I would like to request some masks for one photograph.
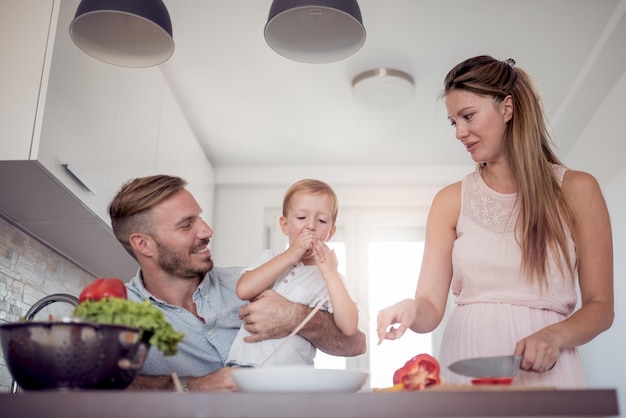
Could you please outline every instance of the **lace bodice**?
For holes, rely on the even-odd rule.
[[[532,280],[521,273],[521,249],[515,235],[515,226],[518,210],[516,204],[517,194],[503,194],[490,189],[481,178],[480,172],[476,171],[466,176],[462,181],[462,196],[461,213],[456,227],[457,235],[453,248],[453,275],[451,289],[457,297],[456,302],[460,304],[480,302],[501,302],[554,310],[563,314],[569,314],[573,310],[577,298],[573,279],[568,271],[562,272],[553,261],[550,265],[551,272],[547,280],[547,289],[541,289],[536,280]],[[555,166],[556,173],[561,180],[565,169]],[[573,241],[571,239],[569,249],[571,257],[575,258]]]
[[[515,221],[518,212],[515,207],[517,194],[502,194],[489,189],[482,180],[478,172],[477,175],[470,177],[464,186],[467,186],[467,200],[463,202],[464,213],[463,214],[469,221],[485,229],[485,230],[496,234],[509,235],[514,233]]]

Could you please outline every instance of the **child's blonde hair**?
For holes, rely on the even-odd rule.
[[[322,181],[314,179],[302,179],[291,185],[284,195],[282,211],[282,215],[286,217],[290,202],[296,192],[303,192],[315,194],[317,193],[326,195],[331,199],[332,207],[332,224],[335,225],[338,213],[338,199],[333,189],[326,183]]]

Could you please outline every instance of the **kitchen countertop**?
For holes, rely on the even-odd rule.
[[[148,417],[153,418],[200,417],[358,417],[362,418],[441,417],[605,417],[619,416],[616,389],[560,390],[513,389],[505,390],[452,390],[393,393],[375,393],[371,392],[318,394],[282,393],[188,393],[158,392],[108,391],[49,391],[0,394],[0,417],[93,418],[116,417]]]

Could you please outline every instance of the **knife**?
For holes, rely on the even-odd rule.
[[[458,361],[449,365],[448,368],[455,373],[466,376],[478,378],[483,377],[513,377],[518,373],[523,356],[511,356],[478,357],[466,359]]]

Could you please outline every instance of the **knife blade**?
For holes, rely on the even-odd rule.
[[[458,374],[466,376],[478,378],[485,377],[514,377],[517,373],[521,364],[522,356],[503,356],[483,357],[471,358],[458,361],[449,365],[448,369]]]

